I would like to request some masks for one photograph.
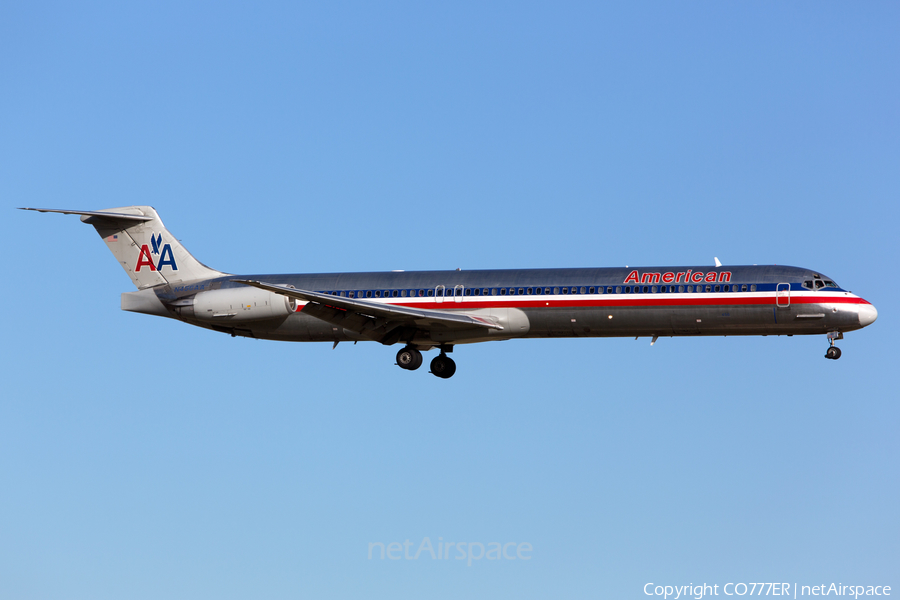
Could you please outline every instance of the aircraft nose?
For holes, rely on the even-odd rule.
[[[876,308],[870,304],[864,304],[859,306],[858,316],[859,322],[862,327],[868,326],[876,320],[878,315]]]

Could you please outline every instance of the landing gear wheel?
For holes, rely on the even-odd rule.
[[[452,377],[456,370],[455,362],[443,353],[433,359],[430,365],[431,373],[440,378],[446,379]]]
[[[837,346],[832,346],[827,349],[825,358],[836,360],[841,357],[841,351]]]
[[[406,370],[415,370],[419,368],[423,362],[423,358],[420,351],[411,347],[405,347],[397,353],[396,359],[397,365]]]

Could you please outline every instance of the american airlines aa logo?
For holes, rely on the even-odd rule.
[[[150,240],[152,249],[146,244],[142,245],[135,269],[135,272],[140,272],[144,266],[148,267],[152,271],[156,271],[161,270],[163,266],[168,265],[173,271],[178,269],[176,265],[170,243],[162,244],[162,234],[151,234]],[[154,262],[153,256],[158,256],[158,261]]]

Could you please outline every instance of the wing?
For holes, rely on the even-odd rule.
[[[371,339],[387,344],[395,343],[404,337],[411,338],[415,330],[431,331],[437,329],[444,330],[503,330],[499,321],[491,317],[455,312],[413,308],[330,295],[311,291],[296,289],[286,285],[247,280],[231,280],[238,283],[258,288],[306,302],[303,313],[357,333]]]

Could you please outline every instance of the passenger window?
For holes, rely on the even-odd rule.
[[[427,297],[433,297],[434,295],[434,290],[430,289],[428,289],[426,293]]]
[[[517,294],[522,295],[524,293],[524,289],[522,288],[518,288]]]
[[[558,287],[554,287],[553,289],[553,293],[554,295],[558,295],[559,293],[559,289]]]
[[[751,292],[755,292],[757,291],[757,287],[756,284],[751,284],[750,286],[750,290]]]
[[[715,292],[719,292],[720,290],[720,286],[718,285],[716,285],[714,289]],[[706,287],[709,288],[709,286]]]
[[[711,285],[707,285],[706,288],[706,292],[708,293],[712,291],[712,287]]]
[[[533,293],[533,288],[530,288],[530,287],[526,289],[526,293],[529,295],[532,295]]]
[[[579,291],[582,294],[586,293],[586,289],[585,287],[581,287]],[[593,289],[592,292],[593,294]]]
[[[748,286],[745,284],[744,283],[741,287],[741,291],[743,292],[747,292],[748,290]]]
[[[567,287],[563,287],[562,290],[562,294],[567,295],[569,292],[569,288]]]
[[[683,286],[679,286],[678,289],[679,292],[682,293],[685,291],[685,287]]]
[[[500,288],[500,295],[506,295],[507,291],[506,288]]]
[[[657,292],[657,286],[651,286],[650,290],[652,294]]]

